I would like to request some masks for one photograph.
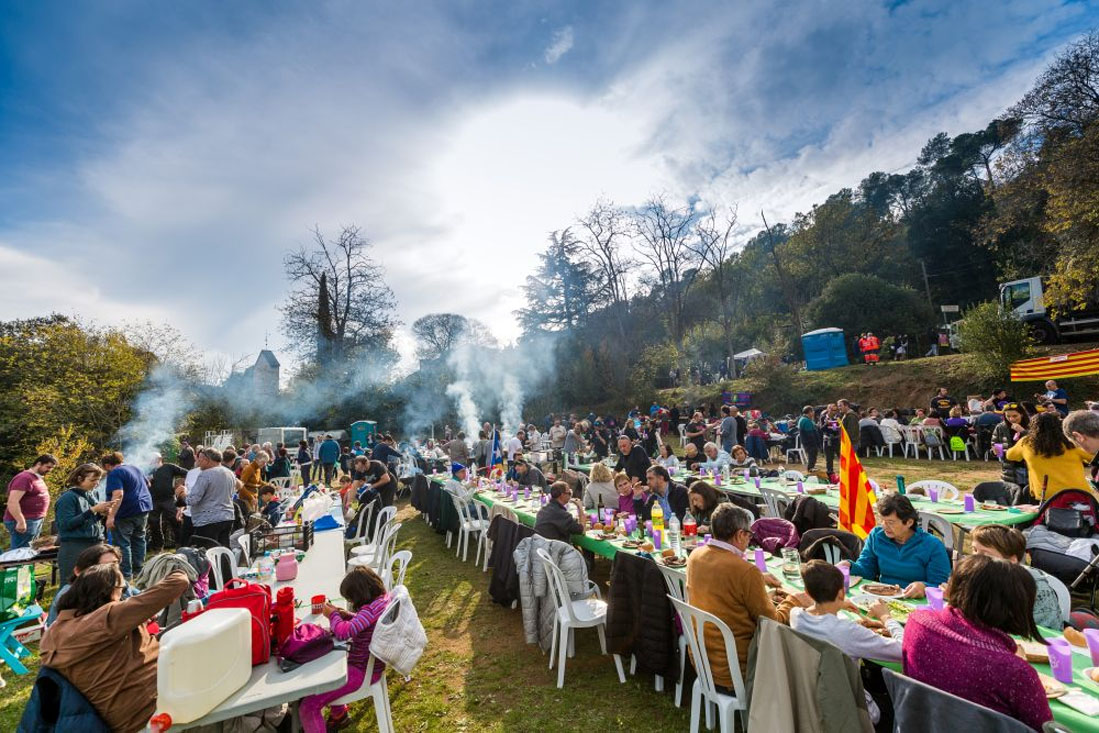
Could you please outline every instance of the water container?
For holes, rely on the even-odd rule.
[[[248,611],[241,608],[210,609],[191,620],[165,632],[160,642],[157,664],[157,713],[167,713],[174,724],[188,723],[206,715],[243,686],[251,676],[252,620]]]
[[[272,582],[274,578],[274,562],[268,550],[259,560],[258,563],[259,578],[261,582],[268,583]]]
[[[680,544],[681,530],[680,523],[676,515],[673,513],[668,523],[667,537],[668,535],[668,544],[678,557],[680,553]]]
[[[281,554],[275,566],[275,576],[277,581],[287,581],[295,579],[298,573],[298,563],[293,552]]]

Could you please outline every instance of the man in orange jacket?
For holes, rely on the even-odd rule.
[[[877,365],[879,361],[880,340],[871,332],[868,332],[861,343],[864,357],[864,363],[868,365]]]

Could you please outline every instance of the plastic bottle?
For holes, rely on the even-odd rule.
[[[674,552],[679,557],[681,544],[681,527],[677,516],[673,513],[669,520],[667,534],[668,540],[668,544]]]
[[[274,577],[274,562],[269,551],[265,551],[258,563],[259,577],[260,581],[269,583],[273,581]]]
[[[659,501],[654,501],[651,512],[652,531],[663,530],[664,528],[664,513]]]
[[[697,536],[697,523],[692,515],[688,514],[685,518],[683,524],[683,536],[688,537]]]

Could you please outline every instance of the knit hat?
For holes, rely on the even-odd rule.
[[[461,471],[465,470],[466,466],[456,462],[452,462],[451,467],[451,471],[452,475],[457,475]]]

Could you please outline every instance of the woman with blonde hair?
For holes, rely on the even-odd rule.
[[[618,512],[618,495],[615,488],[613,474],[610,468],[601,462],[597,462],[591,466],[589,474],[589,483],[585,490],[583,500],[586,509],[598,509],[602,507],[614,508]]]

